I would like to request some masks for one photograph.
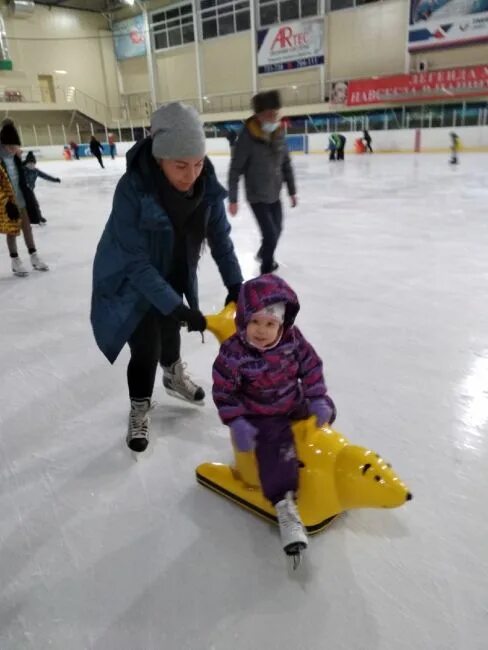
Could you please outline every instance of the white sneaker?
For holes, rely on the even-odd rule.
[[[148,414],[151,407],[151,401],[149,397],[144,399],[131,399],[131,410],[129,416],[128,432],[126,438],[127,444],[132,451],[141,452],[147,448],[149,441],[149,428],[150,420]]]
[[[29,275],[29,271],[24,266],[20,257],[11,258],[12,271],[14,275],[18,276],[19,277],[25,277]]]
[[[205,397],[204,390],[193,382],[186,372],[186,365],[179,360],[168,367],[163,367],[163,384],[168,394],[185,400],[195,404],[202,405]]]
[[[297,555],[308,546],[308,542],[306,532],[298,512],[293,496],[292,492],[288,492],[283,500],[279,502],[275,505],[280,531],[282,546],[287,555]]]
[[[31,262],[31,263],[34,269],[40,271],[48,271],[49,269],[48,265],[40,258],[37,252],[30,254]]]

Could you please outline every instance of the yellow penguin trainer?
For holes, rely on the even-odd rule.
[[[292,426],[300,467],[297,506],[304,525],[309,534],[320,532],[339,514],[352,508],[398,508],[413,497],[408,489],[388,464],[379,455],[368,449],[352,444],[342,435],[327,425],[317,428],[315,417],[295,422]],[[235,460],[232,466],[214,462],[204,463],[196,468],[196,478],[200,484],[228,498],[265,519],[276,522],[275,507],[262,495],[254,452],[240,452],[234,449]],[[219,314],[206,316],[208,328],[221,343],[235,332],[235,303],[230,303]]]

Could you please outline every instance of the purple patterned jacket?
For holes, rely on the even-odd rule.
[[[245,283],[242,287],[237,307],[236,320],[237,332],[222,344],[219,354],[213,366],[213,398],[222,421],[227,424],[239,417],[287,415],[314,399],[325,399],[330,406],[331,412],[335,412],[334,404],[328,396],[322,371],[322,363],[312,346],[308,343],[293,322],[300,308],[297,296],[283,279],[271,274],[261,276]],[[262,352],[246,342],[246,327],[252,315],[266,306],[281,301],[286,302],[285,320],[282,338],[277,346]]]

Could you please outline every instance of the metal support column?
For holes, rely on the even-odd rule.
[[[156,74],[156,67],[154,58],[148,13],[146,6],[141,0],[137,0],[137,6],[141,9],[143,18],[144,29],[146,50],[146,54],[148,74],[149,86],[152,106],[152,110],[156,110],[157,106],[157,96],[158,80]]]
[[[198,21],[198,15],[196,5],[196,0],[192,0],[192,12],[194,28],[194,33],[195,37],[194,41],[194,45],[196,68],[197,87],[198,99],[198,106],[200,113],[203,113],[203,103],[204,91],[202,77],[200,51],[200,47],[199,43],[200,39],[200,33]]]
[[[252,90],[254,96],[258,91],[257,61],[257,45],[256,36],[257,32],[256,17],[256,0],[250,0],[250,19],[251,41],[251,70]]]

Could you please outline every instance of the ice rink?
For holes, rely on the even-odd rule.
[[[61,186],[38,180],[36,192],[49,225],[34,228],[39,252],[52,268],[49,273],[33,272],[27,279],[12,277],[5,242],[0,245],[0,650],[481,650],[486,650],[488,631],[488,154],[462,155],[459,167],[449,167],[446,154],[349,156],[344,164],[328,162],[325,156],[295,156],[300,205],[294,210],[287,208],[284,234],[278,252],[282,275],[296,289],[303,307],[296,322],[323,358],[330,392],[338,407],[336,427],[353,441],[381,452],[411,489],[415,499],[400,509],[351,511],[311,541],[306,561],[296,574],[289,574],[275,528],[196,484],[193,471],[201,461],[231,459],[229,439],[210,398],[202,410],[166,396],[158,379],[150,449],[136,462],[125,446],[128,400],[125,378],[127,351],[112,368],[96,347],[89,323],[91,267],[96,245],[109,213],[115,184],[125,167],[125,160],[107,161],[103,172],[94,160],[38,163],[42,170],[63,177]],[[211,369],[218,345],[208,334],[204,346],[198,334],[185,335],[182,347],[191,374],[211,393]],[[234,242],[247,279],[256,273],[257,228],[243,200],[238,217],[232,221]],[[209,253],[201,261],[200,294],[203,312],[220,310],[226,294]],[[228,158],[213,159],[225,184]],[[22,240],[18,250],[28,263]]]

